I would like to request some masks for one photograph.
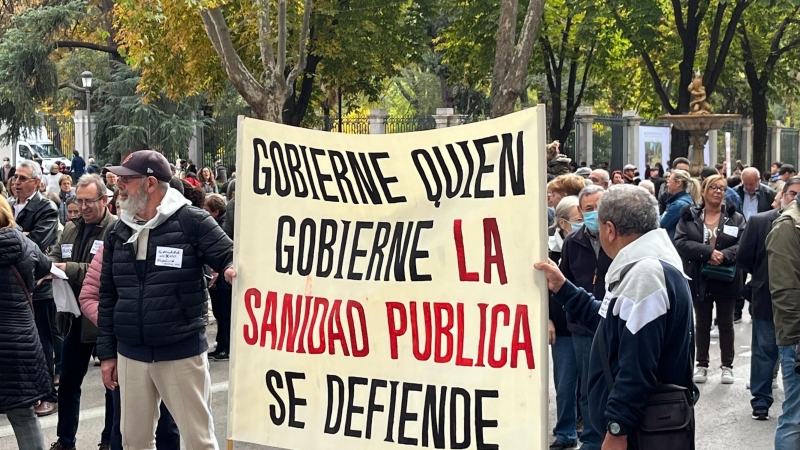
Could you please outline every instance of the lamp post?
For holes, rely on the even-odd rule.
[[[88,149],[89,149],[87,157],[93,157],[92,144],[91,115],[91,107],[90,105],[93,76],[91,72],[87,70],[82,73],[81,76],[82,84],[86,95],[87,117],[87,127]]]

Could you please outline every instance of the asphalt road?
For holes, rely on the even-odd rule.
[[[770,421],[760,422],[751,419],[750,394],[746,387],[749,376],[751,324],[746,312],[743,324],[735,325],[736,339],[736,359],[734,363],[735,384],[721,386],[719,369],[712,369],[707,383],[701,386],[702,395],[696,409],[697,433],[697,450],[715,450],[719,449],[734,450],[773,449],[773,436],[783,397],[782,381],[775,393],[775,403],[770,412]],[[91,367],[84,382],[77,450],[96,450],[103,424],[104,404],[104,390],[101,383],[99,367]],[[227,398],[228,362],[212,362],[211,369],[214,414],[217,439],[221,449],[225,449]],[[15,438],[5,416],[0,416],[0,450],[17,449]],[[57,414],[41,419],[48,445],[56,440]],[[718,341],[712,341],[711,358],[711,368],[718,367],[720,363]],[[555,392],[551,382],[550,395],[550,429],[555,421]],[[270,448],[251,444],[236,443],[235,450]],[[216,328],[213,323],[208,330],[212,343]]]

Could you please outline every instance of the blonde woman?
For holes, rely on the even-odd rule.
[[[666,230],[671,240],[674,238],[677,225],[681,217],[681,210],[688,205],[693,205],[699,202],[701,198],[700,193],[700,186],[698,181],[690,176],[689,172],[677,169],[673,171],[666,182],[667,190],[670,195],[666,202],[666,209],[660,219],[660,226]]]

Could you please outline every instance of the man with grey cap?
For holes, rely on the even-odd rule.
[[[205,264],[224,276],[224,282],[230,283],[235,274],[232,268],[232,242],[207,212],[191,206],[184,197],[169,185],[172,176],[169,164],[163,155],[151,150],[141,150],[128,155],[119,166],[110,167],[109,171],[118,175],[118,194],[122,211],[120,218],[108,232],[104,241],[98,319],[97,354],[100,360],[104,385],[110,389],[119,387],[121,400],[121,430],[124,448],[141,449],[154,448],[155,429],[159,416],[159,404],[162,399],[173,416],[188,450],[218,450],[210,407],[210,380],[207,355],[208,346],[203,316],[206,299]]]
[[[639,185],[640,179],[636,175],[636,166],[632,164],[626,164],[623,169],[623,177],[626,184],[630,184]]]

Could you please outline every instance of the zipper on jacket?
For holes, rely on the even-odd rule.
[[[144,341],[143,318],[143,301],[144,279],[146,275],[146,271],[142,275],[137,259],[136,260],[137,253],[136,249],[133,244],[128,244],[132,253],[134,257],[134,265],[139,281],[138,319],[140,342],[141,345],[145,345]],[[146,259],[145,261],[145,270],[146,268]]]

